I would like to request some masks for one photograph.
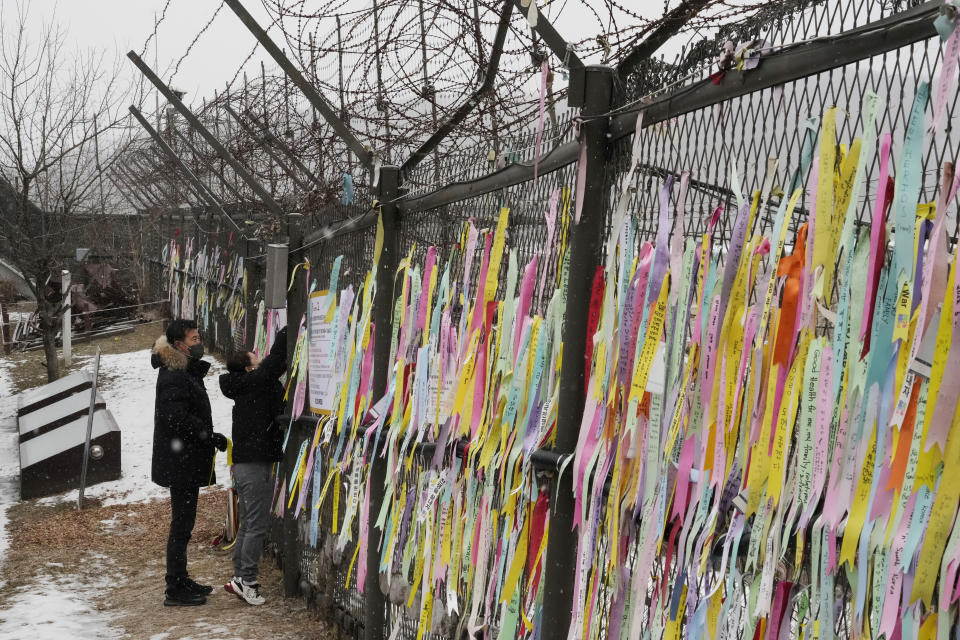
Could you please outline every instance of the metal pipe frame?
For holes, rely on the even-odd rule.
[[[399,261],[399,220],[395,201],[400,185],[401,171],[395,166],[381,167],[379,184],[380,214],[384,240],[377,269],[375,297],[373,301],[374,345],[374,365],[372,395],[378,398],[386,392],[391,364],[391,323],[393,312],[395,272]],[[365,598],[364,640],[381,640],[385,637],[386,617],[386,599],[380,589],[379,578],[380,547],[376,540],[373,514],[379,513],[384,499],[384,487],[387,471],[387,461],[374,453],[370,465],[370,521],[366,560],[368,569],[363,590]]]
[[[136,194],[137,198],[146,203],[149,208],[157,207],[158,205],[152,197],[151,194],[135,181],[130,180],[127,176],[120,171],[118,167],[114,166],[107,172],[109,176],[117,181],[118,183],[127,185],[131,192]]]
[[[245,201],[247,196],[240,191],[239,187],[230,181],[208,160],[204,156],[189,139],[181,132],[177,129],[174,129],[174,134],[189,150],[195,159],[199,162],[209,171],[218,177],[225,188],[237,197],[239,202]]]
[[[608,119],[595,117],[607,112],[612,106],[615,70],[607,66],[590,66],[585,68],[585,90],[586,102],[581,112],[585,120],[581,130],[581,139],[586,149],[585,186],[579,221],[572,228],[569,250],[569,274],[566,293],[567,304],[562,333],[564,356],[562,360],[558,388],[559,399],[554,450],[561,455],[573,454],[576,449],[586,394],[584,358],[588,342],[588,319],[592,285],[604,229],[607,195],[604,177],[606,159],[610,142],[607,135],[609,126]],[[566,638],[572,617],[577,540],[574,528],[574,493],[570,474],[557,476],[552,486],[550,534],[545,557],[543,619],[551,622],[541,630],[541,640],[561,640]]]
[[[541,38],[554,55],[561,60],[570,72],[568,88],[568,105],[572,107],[583,107],[583,76],[584,64],[570,45],[541,13],[537,20],[537,24],[533,29]],[[525,10],[522,0],[511,0],[522,14]]]
[[[158,184],[153,184],[150,180],[146,179],[147,173],[138,174],[134,169],[143,172],[143,168],[135,156],[130,154],[128,163],[121,166],[114,167],[126,180],[131,181],[139,185],[159,207],[167,206],[162,203],[169,202],[169,196],[162,190]]]
[[[143,125],[145,130],[150,134],[169,160],[170,160],[179,167],[183,163],[180,159],[146,120],[138,110],[136,114],[139,122]],[[183,173],[188,179],[188,187],[190,187],[190,192],[197,196],[201,202],[206,204],[211,205],[216,203],[216,199],[211,197],[203,185],[198,185],[191,180],[192,173],[187,168]],[[136,108],[131,106],[131,111]]]
[[[290,147],[283,142],[278,136],[270,131],[267,123],[261,121],[252,113],[246,113],[251,121],[259,127],[265,140],[281,149],[294,166],[305,174],[315,183],[321,186],[325,186],[326,182],[315,175],[297,156]]]
[[[224,103],[222,107],[239,125],[244,131],[260,144],[262,148],[292,180],[299,187],[306,192],[310,192],[314,187],[299,178],[293,170],[289,167],[275,150],[271,148],[266,139],[261,137],[247,124],[242,119],[229,105]]]
[[[126,185],[131,193],[135,194],[138,199],[146,203],[148,207],[155,207],[159,205],[152,197],[150,193],[144,189],[142,185],[135,181],[131,181],[128,177],[121,172],[118,164],[115,164],[106,170],[106,174],[115,180],[120,184]]]
[[[154,148],[150,148],[151,154],[145,149],[138,150],[137,155],[147,167],[149,171],[164,178],[163,183],[167,185],[168,199],[172,202],[180,202],[181,192],[178,181],[171,179],[170,171]],[[187,182],[181,198],[192,207],[203,207],[207,206],[205,195],[197,191],[192,183]],[[197,202],[191,201],[191,195]]]
[[[631,72],[637,68],[642,61],[647,59],[655,53],[665,42],[679,31],[688,21],[695,17],[711,0],[688,0],[687,2],[683,2],[665,15],[655,29],[618,64],[617,70],[620,81],[624,82]]]
[[[298,523],[294,515],[294,509],[285,509],[282,521],[283,533],[282,551],[283,589],[285,597],[295,597],[301,594],[301,571],[298,541]],[[307,312],[307,295],[309,286],[306,269],[296,269],[297,261],[291,251],[288,255],[287,273],[284,282],[290,282],[290,288],[287,295],[288,326],[293,330],[300,325],[301,320]],[[315,425],[304,428],[301,423],[291,426],[292,431],[288,436],[290,447],[280,464],[284,478],[289,477],[295,470],[296,457],[291,454],[296,442],[312,436]],[[286,222],[289,248],[293,249],[302,245],[302,228],[303,216],[297,212],[286,215]],[[288,370],[288,376],[293,369],[294,348],[287,348]],[[291,337],[291,344],[295,344],[296,334]]]
[[[401,173],[406,176],[453,131],[481,101],[484,96],[492,90],[499,68],[499,64],[505,41],[514,4],[509,0],[503,6],[491,56],[481,84],[468,99],[457,108],[453,113],[421,147],[411,154],[401,167]],[[514,0],[518,5],[521,0]]]
[[[136,162],[138,158],[146,167],[148,174],[152,174],[164,180],[157,180],[157,187],[170,202],[179,202],[181,195],[178,181],[171,180],[169,169],[158,155],[155,148],[145,149],[141,148],[136,150],[130,157],[131,161]],[[203,195],[196,192],[193,185],[188,182],[182,197],[185,202],[192,207],[197,205],[190,199],[191,194],[199,203],[200,207],[206,206],[206,201]]]
[[[137,209],[149,210],[152,206],[146,203],[134,189],[129,184],[126,189],[122,188],[124,183],[116,178],[108,171],[103,174],[133,207]]]
[[[280,215],[284,213],[283,208],[276,202],[272,196],[223,145],[200,121],[183,103],[177,95],[172,91],[134,51],[129,51],[127,56],[134,64],[198,133],[203,137],[225,162],[231,166],[240,178],[244,180],[267,207],[276,214]]]
[[[225,0],[226,3],[290,79],[301,91],[308,100],[319,112],[372,176],[373,172],[372,151],[360,143],[344,122],[338,117],[329,103],[303,75],[249,13],[239,0]]]
[[[160,148],[180,169],[203,200],[223,217],[238,231],[242,231],[235,221],[229,216],[215,197],[183,161],[162,138],[135,106],[131,105],[129,109],[133,116],[151,136]]]

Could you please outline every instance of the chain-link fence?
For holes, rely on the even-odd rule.
[[[167,301],[167,316],[195,320],[206,346],[228,356],[238,350],[252,348],[255,339],[258,305],[263,298],[262,279],[264,264],[263,248],[259,241],[251,241],[231,229],[226,229],[208,212],[177,210],[155,214],[145,221],[146,284],[154,299]]]
[[[810,146],[811,157],[803,157],[805,141],[819,131],[827,108],[837,107],[836,132],[843,155],[863,131],[865,96],[878,96],[875,132],[891,136],[893,175],[897,173],[912,106],[923,83],[940,81],[944,48],[932,29],[939,3],[847,2],[796,2],[722,30],[718,37],[695,46],[662,80],[663,88],[635,82],[619,87],[608,111],[547,122],[543,133],[499,142],[510,151],[506,156],[478,145],[467,153],[421,164],[402,187],[406,190],[387,199],[359,184],[351,203],[336,206],[292,248],[292,263],[309,262],[313,288],[326,289],[334,259],[342,255],[338,284],[360,290],[374,261],[378,209],[398,212],[395,233],[384,240],[393,246],[391,307],[378,318],[395,319],[393,305],[412,269],[424,269],[428,259],[450,267],[450,282],[462,283],[467,296],[451,306],[451,321],[456,324],[483,290],[484,234],[470,244],[470,230],[488,230],[491,239],[506,206],[510,211],[491,314],[499,320],[517,291],[506,288],[512,276],[536,259],[529,316],[547,321],[554,289],[566,290],[568,278],[591,284],[596,274],[566,272],[579,210],[599,207],[601,223],[591,231],[598,238],[615,237],[621,184],[626,186],[628,220],[634,225],[629,237],[638,249],[666,235],[660,225],[664,184],[685,179],[685,198],[676,187],[666,194],[670,209],[684,214],[682,236],[697,239],[708,233],[719,260],[727,252],[740,199],[764,192],[747,236],[770,235],[783,200],[799,185],[802,194],[787,227],[785,256],[792,253],[799,229],[814,208],[816,183],[810,176],[820,144]],[[336,548],[344,511],[337,502],[351,490],[346,473],[337,473],[321,507],[315,541],[309,511],[274,522],[271,544],[301,594],[348,636],[358,636],[379,615],[402,639],[456,637],[485,628],[490,635],[518,622],[507,603],[491,603],[514,563],[479,554],[500,575],[487,584],[480,610],[434,613],[416,595],[420,569],[410,562],[408,547],[432,542],[432,530],[413,521],[399,535],[407,545],[392,546],[395,575],[379,576],[382,590],[358,585],[360,518],[353,518],[348,544]],[[151,283],[156,293],[168,293],[178,310],[205,302],[204,327],[223,351],[250,342],[263,270],[250,272],[259,252],[244,244],[245,279],[225,283],[217,269],[230,270],[229,238],[223,230],[205,237],[199,229],[187,231],[190,219],[166,217],[155,237]],[[395,510],[407,494],[418,501],[444,472],[453,491],[448,506],[467,499],[491,471],[480,466],[467,438],[440,440],[435,429],[392,481]],[[593,566],[584,569],[593,581],[597,621],[589,631],[595,637],[612,637],[624,615],[621,579],[638,565],[643,541],[636,532],[619,541],[604,530],[598,532]],[[518,482],[521,497],[510,508],[528,511],[529,524],[542,497],[550,505],[545,527],[573,502],[557,499],[566,490],[556,472],[573,451],[546,446],[531,457]],[[552,537],[545,556],[518,561],[524,627],[512,627],[514,634],[566,635],[566,628],[546,630],[558,621],[526,618],[525,602],[564,597],[561,607],[571,604],[571,592],[548,583],[545,593],[533,586],[532,574],[575,569],[558,556],[576,551],[553,546]],[[944,163],[955,159],[960,139],[950,125],[936,129],[922,154],[921,204],[940,196]],[[603,185],[587,185],[586,194],[602,194],[598,202],[576,201],[585,157],[577,132],[587,122],[600,120],[608,124],[601,152],[585,161],[603,163]],[[862,190],[855,205],[857,235],[870,229],[877,194],[885,193],[877,158],[867,158]],[[734,570],[745,575],[749,526],[738,556],[721,566],[719,550],[708,550],[700,584],[689,585],[690,594],[703,593]],[[835,583],[834,633],[847,638],[856,626],[849,582],[841,576]],[[300,442],[316,439],[317,417],[295,420],[280,480],[290,480]],[[457,603],[473,602],[471,566],[441,581]],[[682,570],[661,552],[651,561],[651,585],[675,580]],[[389,545],[372,526],[383,498],[380,487],[372,487],[369,545]],[[713,60],[729,37],[746,46],[717,68]],[[743,637],[753,630],[744,617],[731,617],[724,637]],[[806,609],[792,608],[785,624],[793,635],[808,622]],[[325,444],[316,449],[325,476],[339,462]],[[663,633],[650,609],[630,613],[648,621],[635,629]],[[803,566],[784,560],[777,573],[809,580]],[[753,600],[747,590],[726,594],[730,607],[748,607]],[[591,330],[599,320],[585,310],[568,307],[564,323],[579,315]],[[593,267],[601,267],[611,244],[594,240]],[[714,525],[719,538],[728,535],[733,511],[729,509]],[[486,503],[496,525],[511,499]],[[953,89],[945,102],[945,122],[952,122],[958,95]],[[955,244],[959,225],[952,208],[946,230]],[[406,354],[394,352],[378,366],[392,370]],[[242,296],[245,323],[236,323],[235,296]],[[793,546],[784,557],[810,557],[809,539],[799,553]],[[645,118],[640,140],[634,140],[634,126],[641,111]],[[936,100],[922,105],[927,120],[933,118]],[[834,309],[841,295],[836,290],[825,299]],[[692,617],[679,623],[686,634],[696,622]],[[657,595],[642,584],[649,607]],[[242,325],[246,336],[224,340]],[[514,479],[503,471],[496,487]],[[613,571],[607,566],[611,556],[621,558]],[[307,504],[320,501],[310,486]],[[196,251],[207,246],[199,265]],[[499,541],[486,541],[499,552]],[[198,297],[197,288],[213,290]]]

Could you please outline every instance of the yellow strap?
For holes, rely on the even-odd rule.
[[[294,268],[291,274],[290,280],[287,291],[289,292],[292,288],[296,275],[297,270],[301,267],[305,267],[305,269],[309,270],[310,266],[309,260],[306,260],[302,263],[298,263]]]
[[[349,586],[352,574],[358,555],[361,545],[357,544],[348,567],[348,571],[345,582],[344,588],[349,588]],[[364,585],[359,585],[359,583],[356,587],[361,590],[364,588]]]

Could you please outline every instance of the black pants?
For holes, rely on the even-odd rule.
[[[171,520],[166,555],[166,583],[172,583],[179,579],[187,576],[187,547],[196,520],[199,486],[171,486],[170,490],[171,502]]]

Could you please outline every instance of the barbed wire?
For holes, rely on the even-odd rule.
[[[474,94],[483,81],[503,5],[502,0],[373,0],[363,8],[348,8],[343,0],[260,0],[271,21],[263,25],[283,47],[354,132],[383,162],[400,163],[419,147],[457,107]],[[264,72],[248,79],[244,71],[260,47],[255,44],[224,89],[205,102],[197,115],[256,179],[266,186],[276,200],[321,210],[339,198],[341,177],[359,172],[359,165],[329,126],[280,71]],[[494,159],[506,156],[513,162],[533,162],[534,132],[538,119],[541,61],[549,61],[547,105],[550,115],[541,153],[565,139],[567,123],[556,125],[558,107],[562,109],[567,94],[565,61],[554,56],[517,11],[511,21],[493,87],[438,149],[406,178],[411,189],[417,192],[450,179],[476,176],[478,168],[489,170]],[[615,64],[661,21],[617,0],[554,0],[538,4],[543,19],[556,22],[578,16],[578,32],[570,44],[582,59]],[[249,189],[201,140],[190,151],[175,143],[176,150],[222,201],[234,201]],[[716,32],[719,23],[757,14],[774,3],[770,0],[712,0],[704,11],[682,28],[677,37],[693,39],[693,34]],[[275,157],[295,158],[321,179],[314,190],[306,190],[281,169]],[[222,10],[222,1],[174,65],[174,75]],[[657,84],[633,95],[644,95],[670,81],[673,66],[660,58]],[[228,104],[251,126],[245,131],[224,114]],[[176,169],[156,178],[175,194]],[[705,62],[719,52],[698,53]],[[365,181],[357,176],[358,197]],[[170,125],[189,131],[182,122]]]
[[[160,24],[165,20],[167,12],[172,0],[166,0],[159,19],[155,21],[153,31],[148,36],[144,42],[140,52],[140,56],[144,57],[150,41],[157,38],[158,29]]]
[[[170,82],[172,83],[179,69],[181,64],[188,56],[201,37],[205,34],[225,6],[225,2],[222,0],[212,15],[202,28],[198,32],[186,49],[182,56],[178,59],[170,76]]]

